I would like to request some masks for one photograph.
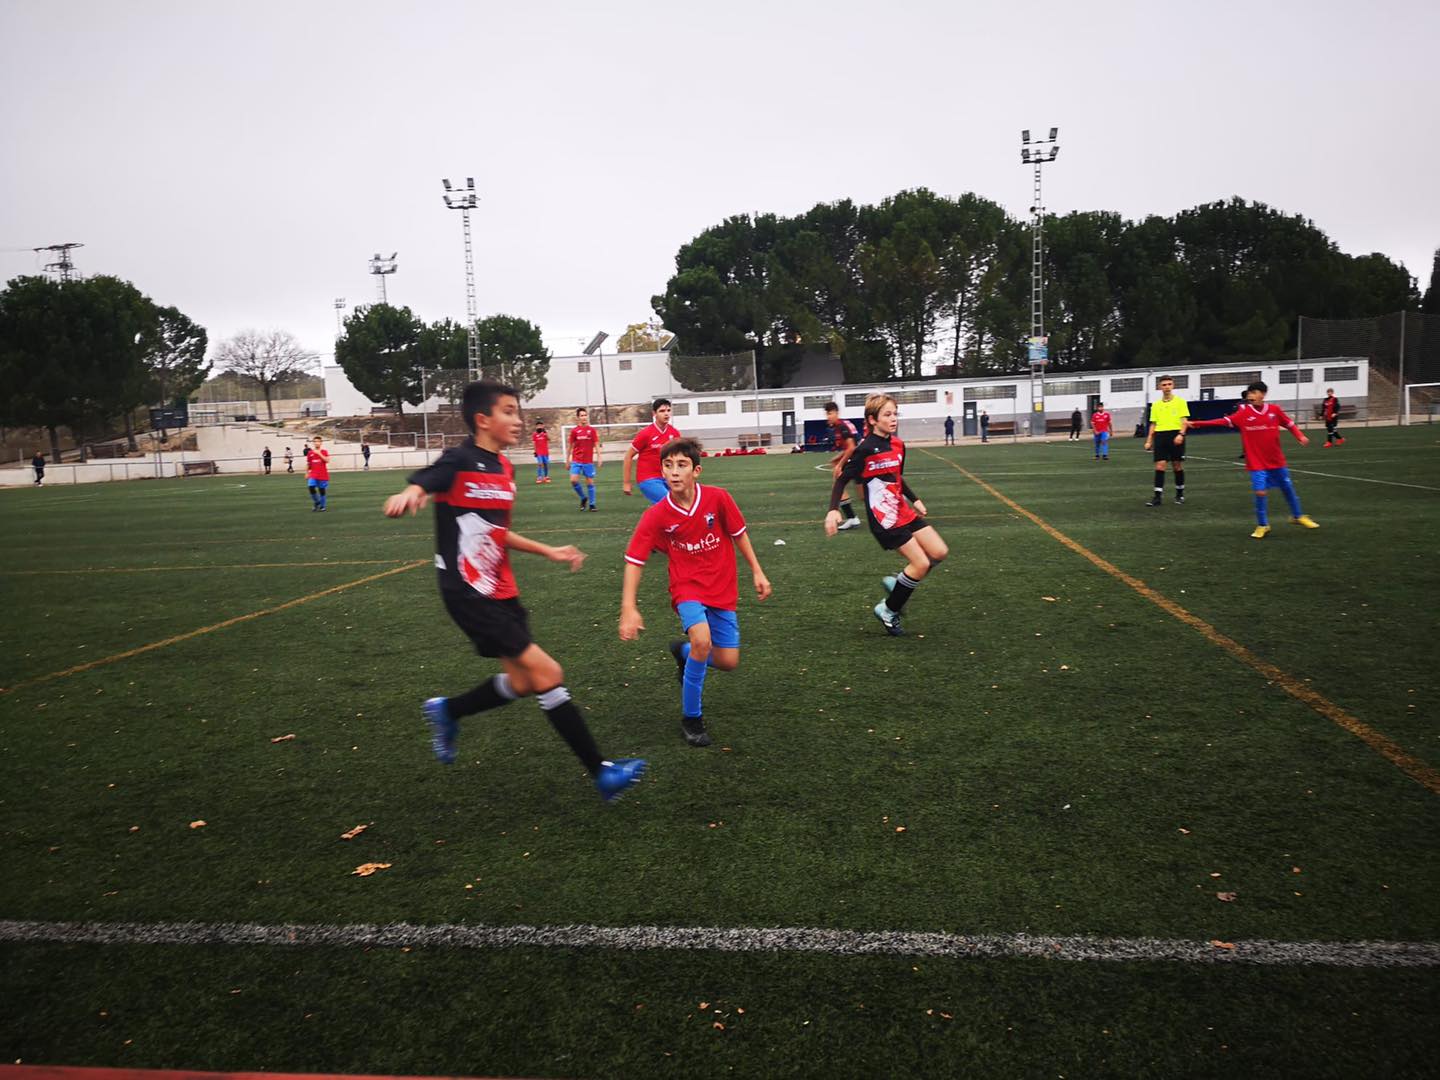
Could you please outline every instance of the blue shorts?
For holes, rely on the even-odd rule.
[[[323,492],[327,490],[328,486],[328,481],[324,480],[308,479],[308,487],[318,489]]]
[[[1262,493],[1271,487],[1279,487],[1289,482],[1288,468],[1282,468],[1250,470],[1250,475],[1252,490],[1257,493]]]
[[[1107,432],[1097,432],[1094,434],[1094,438],[1097,445],[1103,447],[1107,445],[1110,437],[1110,432],[1106,431]]]
[[[660,478],[653,478],[642,481],[638,484],[640,490],[649,501],[653,505],[663,500],[669,494],[669,488],[667,482]]]
[[[570,465],[570,474],[573,476],[580,475],[592,480],[596,477],[596,468],[594,463],[580,463],[572,462]]]
[[[708,623],[711,635],[712,646],[722,648],[737,648],[741,645],[737,613],[733,610],[728,610],[708,607],[697,601],[684,601],[676,605],[676,611],[680,618],[684,629],[688,632],[690,627],[703,621]]]
[[[539,464],[548,465],[550,459],[548,455],[540,456],[542,455],[536,455],[536,462]]]

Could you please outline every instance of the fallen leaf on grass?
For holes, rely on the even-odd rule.
[[[1049,602],[1059,602],[1057,597],[1050,596],[1042,596],[1042,600]]]
[[[380,870],[391,868],[392,863],[366,863],[359,866],[351,872],[353,876],[370,876]]]
[[[270,741],[272,744],[287,741],[294,740],[296,737],[294,733],[291,733],[280,736],[271,738]]]
[[[1190,830],[1181,827],[1178,828],[1178,832],[1183,835],[1190,835]]]
[[[341,839],[347,841],[352,839],[364,832],[372,823],[362,823],[347,831],[341,834]]]
[[[1232,902],[1237,899],[1237,893],[1232,891],[1227,892],[1218,892],[1215,894],[1217,899],[1223,902]]]
[[[189,828],[194,829],[205,827],[208,823],[203,820],[194,820],[189,823]]]
[[[1209,944],[1219,949],[1232,950],[1237,946],[1232,942],[1227,942],[1216,939],[1210,939]]]
[[[898,826],[894,829],[896,833],[903,833],[907,830],[905,826]]]

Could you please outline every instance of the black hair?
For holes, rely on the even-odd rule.
[[[1246,388],[1246,393],[1257,390],[1263,392],[1268,393],[1268,386],[1262,381],[1257,380],[1250,383]]]
[[[656,398],[652,404],[652,412],[663,406],[672,406],[672,402],[668,399],[664,398]]]
[[[519,399],[518,391],[513,387],[489,380],[480,380],[467,385],[462,396],[462,411],[472,435],[476,432],[475,414],[491,415],[495,404],[501,397],[508,396]]]
[[[588,409],[585,407],[577,407],[575,411],[576,416],[583,412],[588,414]]]
[[[828,412],[839,412],[839,407],[837,403],[833,401],[829,401],[823,407],[823,411]]]
[[[700,463],[702,447],[698,440],[691,438],[680,438],[670,442],[661,448],[659,456],[661,462],[676,456],[684,456],[690,459],[693,465],[698,467]]]

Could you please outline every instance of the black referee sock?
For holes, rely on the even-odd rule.
[[[1162,469],[1157,469],[1154,474],[1154,490],[1157,497],[1163,495],[1164,487],[1165,471]]]
[[[856,514],[853,508],[852,502],[848,497],[841,500],[839,507],[844,519],[849,520],[855,518]]]
[[[1183,498],[1184,494],[1185,476],[1183,468],[1175,471],[1175,481],[1177,497]]]
[[[578,709],[574,704],[567,689],[563,685],[538,695],[538,700],[550,723],[584,765],[591,777],[599,773],[603,758]]]
[[[508,704],[515,700],[517,696],[511,687],[508,675],[502,673],[493,677],[464,694],[448,698],[446,704],[447,710],[452,718],[457,719],[482,712]]]
[[[892,612],[899,614],[909,600],[919,583],[902,571],[896,577],[894,586],[886,603]]]

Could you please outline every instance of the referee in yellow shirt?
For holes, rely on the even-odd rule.
[[[1157,382],[1163,396],[1151,404],[1145,450],[1152,450],[1155,465],[1153,498],[1146,504],[1153,507],[1162,506],[1166,463],[1169,462],[1174,472],[1177,504],[1184,505],[1184,440],[1189,414],[1188,404],[1184,399],[1174,395],[1174,379],[1167,376]]]

